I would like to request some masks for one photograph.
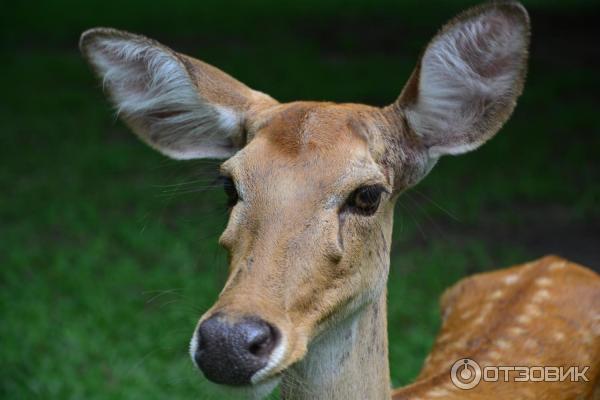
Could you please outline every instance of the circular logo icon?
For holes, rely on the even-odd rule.
[[[478,385],[482,378],[482,371],[478,363],[471,359],[466,358],[457,360],[453,365],[451,369],[451,379],[453,384],[457,387],[464,390],[472,389]]]

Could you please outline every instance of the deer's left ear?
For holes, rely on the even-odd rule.
[[[267,95],[251,89],[213,66],[174,51],[155,41],[142,36],[107,28],[96,28],[85,32],[81,37],[80,48],[86,59],[102,79],[103,84],[116,108],[119,115],[142,140],[165,155],[177,159],[208,158],[227,158],[245,144],[244,126],[258,108],[271,106],[277,102]]]
[[[419,63],[397,101],[387,109],[401,114],[432,161],[443,155],[465,153],[478,147],[492,137],[510,116],[522,91],[526,70],[529,39],[529,20],[526,10],[517,2],[493,2],[466,11],[444,26],[426,48]]]

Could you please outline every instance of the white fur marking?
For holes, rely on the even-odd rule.
[[[553,333],[553,336],[556,341],[563,341],[565,338],[565,334],[559,331],[557,331]]]
[[[547,287],[552,285],[553,283],[552,279],[551,279],[547,277],[540,277],[535,280],[535,284],[539,286],[542,286]]]
[[[198,364],[196,363],[195,356],[196,351],[197,353],[198,345],[197,330],[195,330],[193,335],[190,341],[189,348],[189,354],[192,360],[192,361],[197,368],[199,368]]]
[[[549,270],[553,270],[564,269],[567,265],[568,264],[564,261],[560,261],[552,264],[549,268]]]
[[[446,397],[451,394],[450,393],[449,391],[443,388],[436,388],[429,390],[426,394],[427,397],[438,398],[442,397]]]
[[[516,274],[512,274],[507,276],[504,278],[504,283],[507,285],[511,285],[517,282],[520,278],[520,276]]]
[[[287,343],[285,338],[282,334],[279,345],[275,349],[272,353],[268,362],[267,365],[253,375],[251,379],[251,383],[255,385],[259,383],[269,375],[273,370],[277,368],[285,356],[287,348]]]
[[[549,291],[545,289],[541,289],[535,293],[532,299],[532,301],[538,303],[551,298],[550,292]]]

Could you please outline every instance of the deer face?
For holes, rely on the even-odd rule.
[[[171,158],[226,158],[220,169],[231,206],[229,222],[219,241],[230,254],[230,275],[215,305],[201,317],[192,339],[191,356],[210,381],[232,386],[257,385],[270,381],[305,356],[313,340],[382,295],[387,279],[394,199],[404,190],[420,181],[442,155],[469,152],[491,138],[508,118],[521,91],[524,77],[528,39],[528,15],[517,3],[499,3],[468,10],[444,27],[428,46],[399,98],[391,106],[380,108],[363,105],[304,102],[281,104],[264,94],[251,89],[212,66],[173,51],[149,39],[124,32],[100,28],[83,33],[80,49],[101,77],[122,118],[142,140]]]
[[[304,356],[309,343],[319,332],[378,296],[384,288],[387,276],[389,239],[392,209],[392,176],[373,158],[367,137],[352,123],[356,110],[371,111],[368,107],[331,105],[315,103],[295,103],[278,106],[266,111],[247,146],[223,164],[221,170],[232,193],[232,208],[228,226],[219,241],[231,254],[230,276],[217,303],[202,318],[192,343],[192,352],[198,364],[209,378],[231,384],[245,383],[263,376],[276,374]],[[212,370],[217,363],[211,356],[211,343],[223,337],[247,336],[252,368],[242,377],[229,375],[226,382],[221,371]],[[232,368],[243,364],[237,356],[229,360]]]

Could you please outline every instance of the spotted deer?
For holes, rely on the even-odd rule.
[[[514,267],[476,275],[462,280],[446,291],[441,300],[443,323],[431,352],[414,384],[393,391],[392,400],[427,400],[546,399],[551,400],[600,399],[600,277],[595,272],[556,256],[548,256],[541,259]],[[478,372],[472,368],[465,381],[455,372],[453,383],[452,367],[464,359],[472,360],[477,364]],[[483,370],[489,367],[514,367],[515,369],[496,375],[493,370],[485,376]],[[456,371],[463,371],[462,365]]]
[[[386,320],[386,291],[394,205],[400,194],[424,178],[441,156],[470,152],[491,138],[511,115],[524,84],[529,40],[529,18],[524,8],[516,2],[498,2],[472,8],[448,23],[428,44],[398,99],[387,107],[307,101],[281,103],[266,94],[253,90],[216,68],[145,37],[108,28],[87,30],[80,39],[81,52],[101,79],[120,116],[142,141],[173,159],[224,158],[220,170],[231,206],[228,224],[219,241],[230,254],[229,276],[216,302],[199,320],[189,348],[194,363],[210,381],[245,392],[248,397],[261,398],[282,381],[282,395],[287,399],[387,399],[391,397]],[[434,372],[446,367],[431,360],[421,377],[432,385],[437,382]],[[494,307],[486,304],[471,309],[475,317],[493,320]],[[401,399],[419,392],[418,387],[394,394]],[[540,320],[546,315],[544,305],[531,305],[539,308]],[[520,302],[522,297],[514,294],[505,301]],[[478,331],[469,332],[476,348]],[[580,318],[584,311],[572,310]]]

